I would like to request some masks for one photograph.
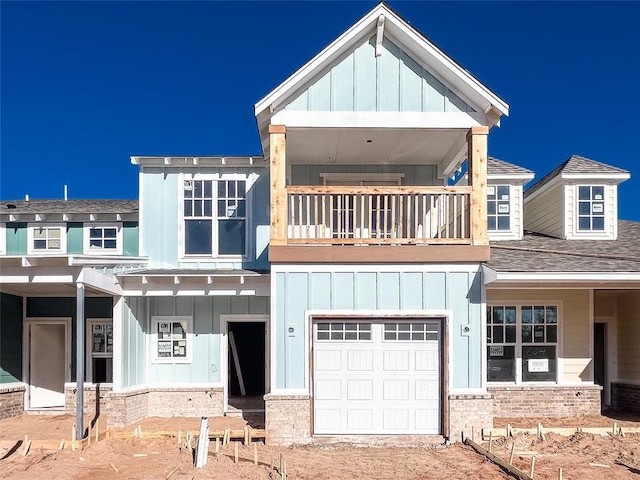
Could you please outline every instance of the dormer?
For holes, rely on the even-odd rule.
[[[489,240],[493,241],[500,240],[521,240],[523,235],[523,186],[534,178],[534,173],[530,170],[496,158],[489,157],[487,165],[487,231]]]
[[[618,233],[617,186],[631,177],[628,171],[576,155],[574,155],[529,188],[524,195],[525,229],[563,239],[616,240]]]

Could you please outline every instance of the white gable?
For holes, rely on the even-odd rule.
[[[354,48],[327,72],[321,75],[284,107],[285,110],[302,111],[369,111],[418,112],[471,112],[476,111],[388,38],[384,38],[377,57],[376,52],[376,36],[374,35]]]

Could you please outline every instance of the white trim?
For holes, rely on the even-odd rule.
[[[228,323],[239,322],[263,322],[265,326],[265,394],[268,389],[270,381],[270,367],[269,363],[270,355],[270,341],[271,337],[270,333],[269,324],[270,319],[269,314],[220,314],[220,378],[224,391],[224,396],[223,411],[228,412],[228,399],[229,395],[228,380],[228,371],[229,367],[228,362]]]
[[[29,370],[31,349],[30,340],[30,327],[35,324],[43,324],[47,325],[56,324],[62,324],[65,328],[65,384],[71,381],[71,341],[72,317],[26,317],[26,300],[23,296],[23,376],[26,386],[24,402],[24,410],[31,410],[29,394],[30,386],[30,368]]]
[[[191,364],[193,361],[193,347],[194,339],[193,316],[189,315],[167,315],[165,316],[155,315],[150,317],[150,334],[148,335],[150,343],[149,353],[150,357],[150,363],[159,364]],[[171,357],[157,357],[157,346],[158,342],[157,325],[164,322],[171,323],[181,323],[185,322],[186,326],[186,334],[185,357],[173,357],[173,352]]]
[[[487,180],[493,183],[497,184],[504,181],[509,180],[519,180],[518,185],[522,185],[533,179],[535,175],[533,174],[487,174]],[[511,186],[515,184],[515,182],[510,182]]]
[[[272,264],[271,271],[272,278],[274,273],[325,272],[374,272],[378,273],[391,272],[422,272],[426,273],[435,272],[439,273],[444,272],[463,272],[467,273],[480,271],[482,264],[444,264],[400,264],[396,265],[382,264],[354,264],[350,265],[338,264]],[[275,293],[272,288],[272,297]],[[368,248],[366,247],[356,247],[359,248]]]
[[[613,315],[601,316],[594,316],[593,321],[595,330],[595,323],[602,323],[606,325],[605,336],[605,352],[606,356],[604,359],[605,367],[604,404],[611,405],[611,384],[618,382],[617,368],[618,364],[617,325],[617,311]],[[594,385],[595,383],[595,370],[594,372]]]
[[[65,254],[67,251],[67,225],[63,223],[27,223],[27,251],[29,255],[56,255]],[[34,249],[34,229],[60,229],[60,249]]]
[[[0,254],[6,254],[6,224],[4,223],[0,223]]]
[[[100,222],[98,223],[83,223],[83,251],[85,255],[122,255],[123,249],[123,222]],[[116,247],[112,249],[108,248],[92,248],[90,245],[90,230],[96,228],[103,229],[112,228],[116,228]]]
[[[482,266],[485,273],[485,285],[496,282],[511,282],[513,284],[521,282],[524,283],[564,282],[576,285],[611,282],[640,282],[640,272],[609,272],[605,273],[599,272],[499,272],[494,270],[487,266]],[[606,287],[606,285],[601,285],[601,288]]]
[[[112,382],[98,382],[101,384],[113,385],[113,361],[114,355],[113,348],[115,344],[115,338],[113,338],[113,322],[112,318],[92,318],[86,317],[85,354],[85,383],[92,384],[92,385],[99,384],[93,382],[93,344],[93,326],[97,324],[104,324],[112,326],[112,341],[114,342],[112,345],[112,353],[105,352],[96,356],[96,358],[112,358]]]
[[[114,391],[122,391],[123,355],[123,343],[124,339],[123,334],[124,309],[125,303],[125,298],[121,296],[117,296],[113,298],[112,316],[113,332],[113,381],[112,386]]]
[[[616,197],[617,189],[616,185],[611,185],[595,182],[597,183],[580,183],[572,185],[567,185],[566,188],[572,189],[573,201],[571,208],[573,212],[572,219],[573,225],[571,230],[565,226],[567,239],[611,240],[615,239],[615,232],[608,227],[609,223],[614,223],[616,226],[615,230],[617,231],[617,210],[613,209],[616,204],[615,198],[612,206],[608,199],[609,195]],[[580,219],[579,206],[580,201],[579,194],[580,187],[603,187],[603,198],[601,202],[603,205],[603,216],[604,230],[581,230],[579,227],[579,217]],[[593,211],[589,215],[590,220],[594,218]],[[590,203],[594,201],[592,198],[588,198]],[[569,206],[565,205],[565,213]]]
[[[563,179],[572,180],[592,180],[598,182],[598,181],[613,180],[620,180],[624,181],[630,178],[630,173],[603,173],[581,174],[573,174],[563,173],[559,176]]]

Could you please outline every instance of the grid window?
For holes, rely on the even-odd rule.
[[[439,338],[438,325],[434,323],[384,323],[384,341],[429,341],[433,340],[437,341]]]
[[[322,322],[316,324],[316,340],[331,340],[354,341],[367,341],[371,340],[371,323],[347,322]]]
[[[487,348],[488,368],[487,377],[488,381],[530,382],[535,381],[556,381],[557,371],[557,348],[559,332],[558,324],[559,320],[558,307],[554,305],[524,305],[520,306],[487,306]]]
[[[99,249],[101,250],[106,249],[113,250],[117,249],[117,227],[91,227],[89,230],[89,249]]]
[[[113,380],[113,327],[111,321],[107,322],[99,322],[93,321],[91,324],[91,338],[90,336],[91,345],[90,349],[91,355],[91,369],[90,367],[91,376],[90,381],[94,383],[111,383]]]
[[[33,230],[33,250],[42,251],[61,250],[61,227],[35,227]]]
[[[246,198],[246,180],[185,180],[183,187],[184,198],[183,213],[185,224],[185,255],[243,255],[245,251]],[[217,233],[217,242],[215,238]]]
[[[578,186],[578,229],[581,231],[603,231],[605,227],[604,217],[605,215],[604,186]]]
[[[491,231],[503,231],[510,230],[510,199],[511,197],[510,186],[506,185],[491,185],[487,187],[487,228]]]

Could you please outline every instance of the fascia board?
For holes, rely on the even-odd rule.
[[[491,280],[491,283],[513,283],[514,285],[518,283],[543,283],[556,282],[569,283],[578,285],[588,283],[586,284],[613,282],[628,282],[637,283],[640,287],[640,272],[534,272],[497,272],[485,266],[484,269],[493,271],[495,275]],[[485,281],[485,284],[490,282]]]
[[[567,180],[587,180],[591,181],[606,180],[618,180],[621,182],[630,179],[630,173],[617,173],[599,174],[595,173],[591,174],[561,174],[561,178]]]
[[[533,179],[535,175],[533,174],[487,174],[487,180],[517,180],[525,183]]]

